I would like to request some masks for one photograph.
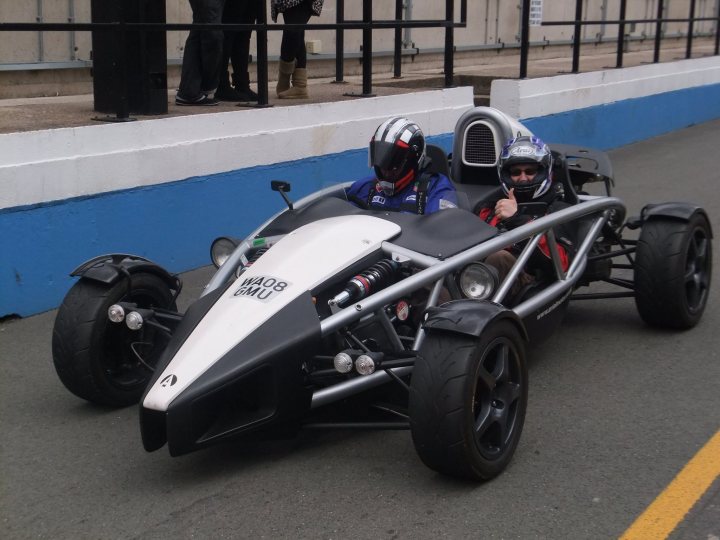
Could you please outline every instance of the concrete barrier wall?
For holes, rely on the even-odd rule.
[[[268,188],[271,178],[292,181],[292,197],[296,199],[328,185],[369,175],[366,146],[375,128],[390,115],[405,115],[420,123],[430,140],[450,150],[455,122],[474,103],[471,87],[341,102],[210,114],[114,124],[0,135],[0,316],[15,314],[25,316],[56,307],[75,280],[67,276],[78,264],[96,255],[113,252],[132,253],[150,258],[176,273],[209,264],[209,243],[219,235],[244,236],[284,205],[279,195]]]
[[[526,126],[545,140],[550,142],[580,144],[607,150],[720,117],[720,56],[593,72],[523,80],[494,80],[491,89],[491,105],[521,120]]]

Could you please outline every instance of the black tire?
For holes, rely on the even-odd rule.
[[[166,283],[157,276],[147,273],[139,273],[131,276],[132,288],[128,296],[127,280],[123,279],[111,286],[82,278],[70,289],[58,311],[53,330],[52,350],[55,369],[60,379],[67,389],[79,397],[96,404],[117,407],[127,406],[138,402],[152,374],[152,370],[167,342],[166,336],[155,329],[146,325],[139,331],[130,331],[124,323],[113,323],[108,319],[107,312],[110,306],[121,301],[135,302],[138,307],[176,309],[172,293]],[[131,343],[145,342],[140,346],[145,366],[131,350]]]
[[[412,372],[409,407],[411,429],[414,445],[422,461],[430,468],[444,474],[474,480],[489,480],[502,472],[511,460],[520,438],[525,417],[528,395],[528,375],[524,342],[517,327],[510,320],[492,322],[478,338],[462,335],[437,333],[428,335]]]
[[[643,224],[637,247],[635,266],[635,303],[641,318],[649,325],[663,328],[686,329],[695,326],[700,320],[708,300],[712,269],[712,252],[710,227],[704,215],[695,215],[688,221],[658,218],[652,219]]]

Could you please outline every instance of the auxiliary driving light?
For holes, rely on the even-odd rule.
[[[131,330],[139,330],[143,325],[143,318],[140,313],[136,312],[137,311],[132,311],[126,315],[125,320],[127,327]]]
[[[218,268],[224,264],[239,244],[236,240],[226,237],[219,237],[212,242],[211,249],[211,259],[213,264]]]
[[[497,271],[494,267],[481,263],[471,263],[462,270],[459,280],[459,286],[462,292],[467,298],[479,300],[489,299],[496,289],[499,283],[499,279]]]
[[[348,373],[352,370],[353,366],[353,361],[352,357],[348,354],[344,352],[340,352],[335,356],[333,361],[335,369],[340,373]]]
[[[111,322],[115,323],[119,323],[123,321],[125,317],[125,312],[122,306],[117,304],[113,304],[108,309],[108,317]]]
[[[375,362],[371,356],[365,354],[361,354],[356,360],[355,365],[357,372],[362,375],[369,375],[374,372],[376,367]]]

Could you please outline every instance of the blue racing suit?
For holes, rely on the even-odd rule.
[[[362,208],[396,211],[408,213],[423,214],[429,214],[444,209],[457,207],[458,202],[455,188],[449,179],[441,174],[420,173],[419,178],[392,196],[388,196],[383,192],[374,176],[369,177],[356,181],[348,188],[346,193],[349,200]]]

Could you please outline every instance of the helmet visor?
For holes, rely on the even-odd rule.
[[[375,141],[371,146],[371,163],[374,167],[378,178],[390,182],[394,182],[403,177],[407,172],[406,170],[410,153],[408,146],[400,141],[394,144],[382,141],[380,142]]]

